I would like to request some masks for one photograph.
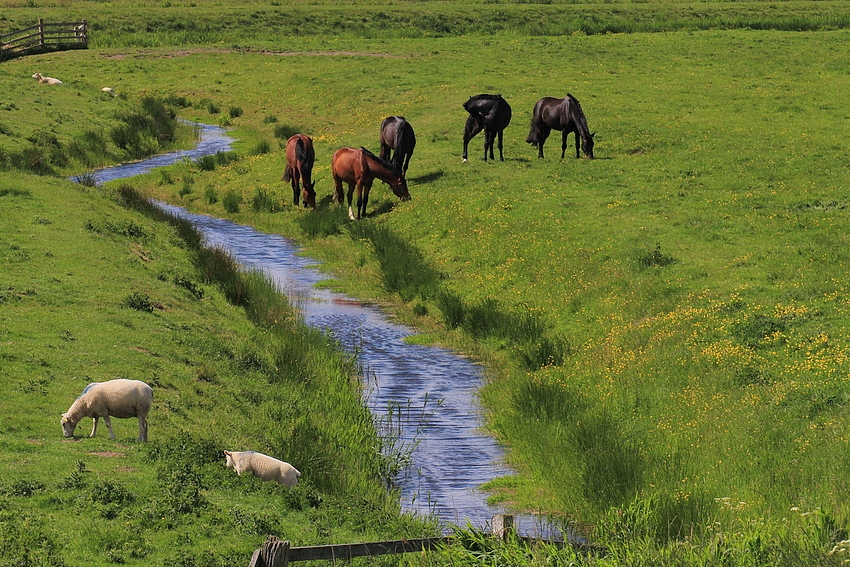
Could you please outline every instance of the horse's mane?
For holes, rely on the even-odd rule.
[[[395,165],[388,161],[381,158],[370,151],[366,147],[361,146],[360,150],[367,154],[371,158],[378,162],[378,163],[400,175],[401,172],[399,170]]]
[[[578,100],[571,94],[567,93],[566,100],[569,100],[570,105],[574,105],[576,115],[577,123],[583,131],[581,135],[589,134],[589,129],[586,118]]]

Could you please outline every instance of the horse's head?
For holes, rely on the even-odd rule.
[[[405,175],[402,173],[397,175],[390,184],[391,188],[396,196],[400,198],[403,202],[411,199],[407,185]]]
[[[594,140],[595,132],[590,134],[589,133],[586,137],[582,137],[582,148],[584,152],[588,157],[592,159],[594,157],[593,154]]]
[[[316,209],[316,201],[315,182],[311,182],[303,181],[302,195],[304,207],[309,207],[312,209]]]

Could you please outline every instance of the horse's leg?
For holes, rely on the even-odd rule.
[[[343,204],[344,197],[343,192],[342,183],[342,179],[334,176],[334,195],[336,200],[338,204]]]
[[[574,134],[575,138],[575,143],[576,159],[580,158],[580,136],[578,131],[577,130]]]
[[[503,154],[503,130],[499,130],[497,136],[498,134],[498,145],[500,156],[500,161],[504,161]]]
[[[379,157],[382,159],[389,161],[390,157],[390,150],[391,150],[390,146],[383,141],[381,141]]]
[[[291,184],[293,191],[293,204],[298,207],[299,204],[300,191],[299,184],[299,173],[295,167],[291,177]]]
[[[348,199],[349,211],[349,216],[350,220],[356,220],[356,217],[354,215],[352,207],[353,196],[355,189],[355,183],[349,183]],[[361,191],[360,182],[356,183],[356,187],[358,198],[358,206],[359,208],[360,195]]]
[[[562,152],[561,159],[564,159],[565,156],[565,152],[567,144],[567,138],[569,133],[567,129],[562,130]]]
[[[489,157],[492,161],[494,159],[493,148],[495,140],[496,134],[491,130],[485,128],[484,155],[484,161],[487,161],[488,157],[488,149],[489,151]]]
[[[352,220],[356,220],[360,218],[360,208],[363,204],[363,181],[358,179],[357,184],[357,216],[354,215],[354,211],[351,207],[352,203],[351,202],[351,193],[348,194],[348,217]]]
[[[371,187],[371,183],[367,184],[364,184],[363,189],[362,208],[358,204],[358,218],[365,218],[367,205],[368,200]]]

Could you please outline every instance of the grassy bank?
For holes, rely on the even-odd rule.
[[[53,2],[30,2],[26,6],[12,5],[2,8],[3,30],[13,31],[34,25],[40,16],[48,21],[85,20],[89,22],[91,46],[97,48],[131,47],[140,48],[201,44],[248,48],[264,41],[283,51],[299,50],[291,41],[321,37],[365,38],[372,39],[480,36],[559,36],[575,34],[640,33],[720,29],[765,29],[795,31],[846,29],[850,23],[850,10],[845,3],[832,1],[740,2],[676,2],[660,1],[592,3],[569,0],[538,2],[497,2],[481,0],[459,4],[455,2],[408,2],[395,0],[378,2],[233,2],[225,4],[208,0],[188,2],[118,3],[77,1],[60,5]]]
[[[270,46],[259,31],[247,50],[221,44],[133,51],[122,46],[42,56],[37,62],[53,75],[66,68],[70,81],[97,75],[129,92],[187,97],[186,118],[219,120],[202,101],[243,111],[230,117],[243,159],[211,167],[185,162],[137,181],[141,190],[166,200],[296,238],[340,276],[331,284],[360,297],[385,301],[403,318],[429,334],[416,340],[436,340],[475,354],[488,364],[490,380],[482,394],[491,431],[506,443],[518,476],[493,483],[496,496],[521,508],[547,510],[611,548],[610,564],[834,564],[843,557],[832,547],[846,538],[847,421],[848,329],[847,114],[840,96],[848,82],[846,31],[783,32],[749,30],[539,37],[527,32],[479,37],[372,40],[338,34],[302,39],[288,55],[261,52]],[[408,174],[413,201],[399,204],[382,185],[373,189],[369,218],[354,226],[331,204],[330,154],[341,145],[376,147],[378,124],[388,114],[405,114],[420,140]],[[549,139],[544,161],[525,142],[532,106],[541,95],[578,97],[597,139],[596,160],[556,159],[557,135]],[[505,163],[460,162],[463,102],[477,92],[501,92],[514,107],[513,122],[506,132]],[[316,140],[318,211],[294,210],[282,181],[282,139],[301,130]],[[34,62],[4,63],[8,81],[23,80]],[[644,5],[578,6],[576,10],[642,10]],[[540,6],[481,6],[518,16]],[[722,4],[728,10],[772,9],[773,3]],[[690,9],[690,4],[648,4],[660,11]],[[806,3],[811,8],[842,13],[831,3]],[[192,80],[174,93],[173,76]],[[802,5],[783,2],[780,11]]]
[[[270,532],[302,544],[371,539],[423,532],[427,527],[400,514],[396,500],[385,489],[388,477],[371,416],[361,402],[356,361],[338,353],[326,337],[303,327],[289,306],[263,278],[231,271],[235,266],[225,256],[187,244],[181,231],[121,206],[130,190],[117,195],[45,178],[1,174],[0,207],[4,221],[0,227],[0,368],[3,374],[0,433],[3,456],[0,465],[0,556],[4,565],[74,565],[78,564],[243,565]],[[144,380],[154,387],[154,406],[149,419],[149,444],[136,445],[136,420],[114,420],[115,442],[101,426],[95,439],[88,438],[90,420],[83,420],[72,440],[63,438],[58,419],[88,383],[122,377]],[[292,462],[303,472],[300,484],[292,490],[238,475],[224,466],[223,449],[261,451]]]

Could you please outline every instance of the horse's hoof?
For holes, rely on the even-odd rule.
[[[466,163],[467,162],[467,158],[463,158],[462,161],[462,163]]]

